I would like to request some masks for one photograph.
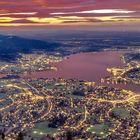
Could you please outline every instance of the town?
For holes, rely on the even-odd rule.
[[[133,60],[133,59],[129,61],[126,60],[131,58],[127,57],[126,59],[125,54],[123,57],[122,55],[122,60],[124,64],[124,66],[120,68],[115,67],[111,68],[108,68],[107,71],[113,75],[110,77],[102,78],[101,80],[102,82],[113,83],[122,83],[127,84],[125,83],[130,83],[138,85],[140,84],[140,62],[139,58],[138,60]],[[137,53],[136,55],[138,55]],[[140,53],[139,54],[140,56]]]
[[[37,52],[39,53],[22,54],[18,54],[21,56],[15,61],[17,62],[10,63],[6,62],[0,63],[0,74],[19,74],[28,73],[36,71],[39,71],[52,70],[56,71],[57,69],[56,67],[52,65],[52,63],[56,63],[61,61],[64,59],[60,56],[48,55],[47,54],[42,52]]]
[[[15,140],[21,133],[23,138],[27,140],[39,140],[44,138],[46,140],[47,138],[51,140],[56,139],[66,139],[68,134],[75,139],[116,139],[120,138],[135,139],[140,138],[139,132],[140,118],[140,94],[130,91],[126,90],[122,90],[115,88],[103,86],[97,86],[94,82],[90,82],[73,79],[66,80],[61,78],[57,79],[21,79],[20,77],[8,79],[6,78],[0,78],[0,92],[2,93],[0,97],[0,131],[2,135],[7,140]]]

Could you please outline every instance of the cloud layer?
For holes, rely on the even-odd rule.
[[[107,24],[111,25],[116,24],[114,25],[125,24],[139,24],[140,22],[140,0],[26,0],[22,1],[16,0],[1,0],[0,3],[0,26],[38,26],[59,25],[98,25]]]

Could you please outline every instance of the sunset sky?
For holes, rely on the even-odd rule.
[[[140,0],[0,0],[0,27],[7,27],[7,26],[11,27],[24,26],[46,26],[55,25],[60,26],[75,25],[82,26],[80,25],[98,26],[102,26],[107,25],[111,26],[116,25],[114,26],[126,25],[131,27],[133,26],[137,26],[137,28],[140,24]]]

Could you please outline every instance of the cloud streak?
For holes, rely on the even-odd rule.
[[[36,15],[38,13],[36,12],[24,12],[22,13],[6,13],[0,14],[0,16],[4,16],[17,15]]]
[[[51,15],[59,15],[72,14],[78,14],[76,13],[80,14],[79,13],[83,14],[81,13],[86,14],[123,14],[134,13],[135,11],[124,10],[120,9],[101,9],[99,10],[91,10],[87,11],[73,12],[65,12],[51,13]]]

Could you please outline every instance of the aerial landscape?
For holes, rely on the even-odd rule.
[[[25,0],[20,2],[17,0],[2,0],[0,3],[0,140],[140,140],[140,9],[140,0],[103,0]]]

